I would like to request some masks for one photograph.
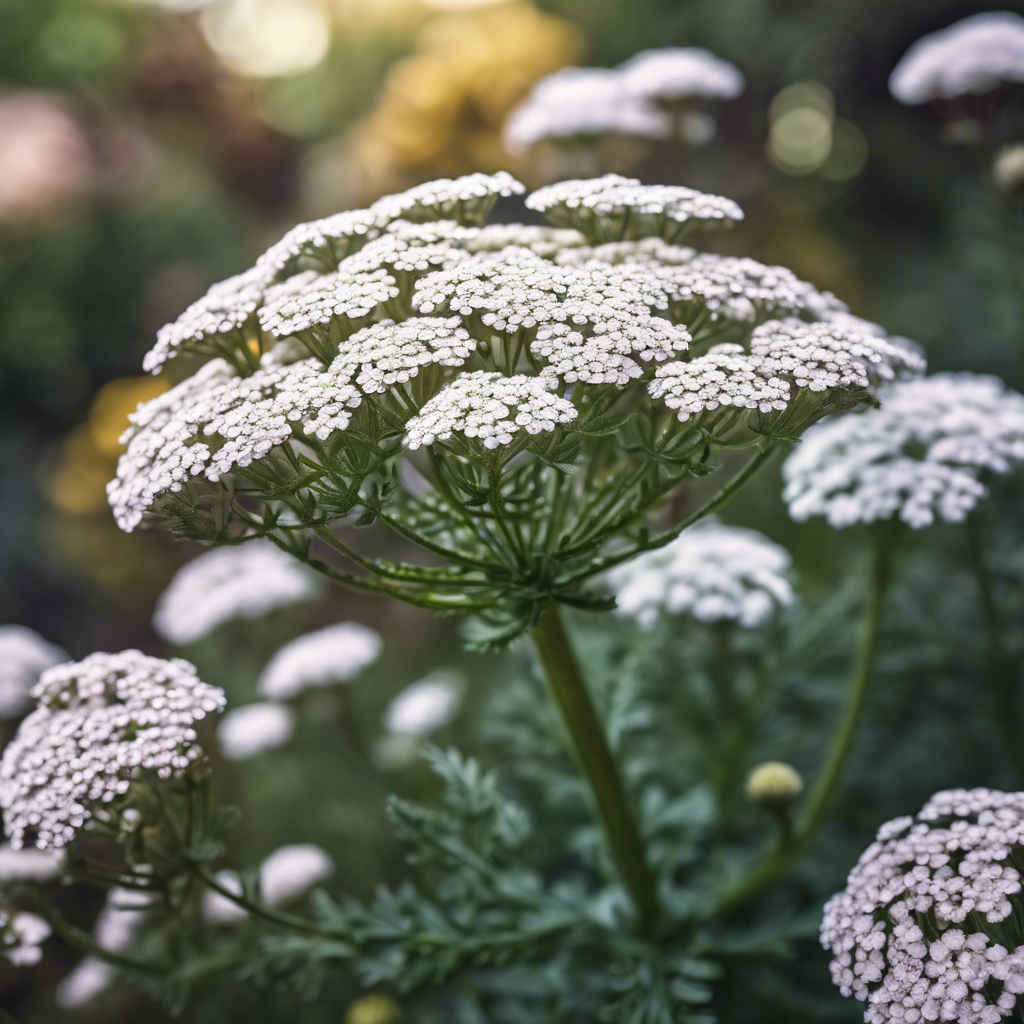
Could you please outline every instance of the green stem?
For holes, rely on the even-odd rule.
[[[117,967],[144,974],[162,976],[166,973],[165,969],[156,964],[138,960],[125,954],[106,949],[98,943],[86,932],[68,922],[56,912],[40,909],[56,934],[70,945],[74,946],[84,952]]]
[[[791,835],[770,853],[751,873],[722,895],[717,904],[717,912],[727,912],[742,904],[784,872],[812,840],[829,802],[841,779],[853,748],[876,666],[883,608],[890,581],[893,546],[892,537],[879,531],[872,535],[870,588],[864,612],[860,646],[850,681],[846,705],[832,738],[829,750],[807,801]]]
[[[1002,736],[1008,758],[1018,779],[1024,779],[1024,743],[1018,705],[1017,680],[1013,665],[1003,645],[1003,625],[996,598],[993,576],[985,558],[982,535],[978,518],[971,514],[966,521],[969,562],[977,583],[984,627],[987,657],[995,718]]]
[[[533,637],[550,691],[571,737],[579,763],[588,781],[616,866],[637,910],[642,928],[646,928],[653,920],[657,910],[655,881],[647,865],[643,844],[621,779],[601,722],[595,710],[563,624],[558,605],[552,604],[546,608],[533,632]]]

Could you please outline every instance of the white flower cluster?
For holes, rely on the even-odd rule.
[[[626,92],[622,74],[614,69],[569,67],[555,72],[539,81],[524,102],[512,112],[504,126],[504,145],[511,154],[524,155],[534,146],[545,141],[584,141],[611,135],[661,139],[669,135],[672,123],[662,110]]]
[[[32,707],[30,692],[44,670],[69,658],[64,650],[42,638],[36,631],[22,625],[11,624],[0,626],[0,718],[6,719],[19,717]]]
[[[568,67],[542,78],[504,124],[504,143],[509,152],[521,156],[541,142],[586,142],[608,136],[629,136],[652,139],[666,139],[673,133],[674,121],[665,111],[676,112],[696,99],[733,99],[743,91],[744,78],[736,67],[701,48],[668,47],[640,52],[614,69]],[[711,137],[706,131],[700,135],[683,132],[685,140],[697,145]],[[686,110],[691,124],[696,112]],[[681,127],[688,126],[685,115]]]
[[[268,701],[248,704],[228,710],[219,721],[217,728],[217,740],[224,758],[233,761],[246,760],[266,751],[280,748],[293,737],[296,725],[294,712],[287,705]]]
[[[735,202],[680,187],[650,186],[615,175],[548,186],[527,200],[562,229],[511,225],[480,227],[475,223],[497,197],[522,191],[513,179],[501,174],[436,182],[291,232],[256,267],[270,283],[259,298],[244,302],[244,325],[232,337],[192,332],[213,356],[192,377],[137,410],[123,438],[126,448],[107,492],[119,525],[130,532],[150,513],[165,516],[184,532],[206,515],[206,536],[223,527],[235,493],[260,493],[263,476],[254,464],[273,459],[274,473],[311,493],[364,485],[400,441],[411,451],[461,436],[471,453],[510,445],[572,425],[596,388],[600,404],[635,384],[635,399],[647,388],[687,420],[726,407],[776,414],[798,398],[795,389],[856,391],[922,370],[920,355],[849,314],[844,305],[783,269],[743,259],[702,254],[672,243],[693,228],[729,224],[743,216]],[[169,636],[179,642],[210,627],[200,623],[177,630],[168,611]],[[190,599],[181,621],[208,608],[210,602]],[[741,346],[703,351],[711,339]]]
[[[662,615],[689,615],[702,622],[734,621],[747,628],[762,625],[777,609],[791,605],[795,595],[787,576],[791,559],[786,550],[755,531],[722,525],[714,520],[701,520],[664,547],[645,553],[608,573],[607,581],[616,598],[618,614],[635,620],[643,628],[651,628]]]
[[[278,848],[261,863],[258,875],[259,899],[272,906],[281,906],[293,902],[315,885],[330,877],[336,869],[333,860],[324,850],[312,844],[293,844]],[[232,924],[244,919],[248,911],[228,897],[211,889],[205,894],[203,908],[205,919],[216,924]],[[242,894],[241,880],[235,872],[225,870],[217,873],[217,880],[225,888],[238,895]]]
[[[122,952],[132,945],[153,902],[153,894],[142,890],[115,887],[109,890],[106,902],[97,919],[93,931],[95,941],[105,950],[115,953]],[[117,967],[97,956],[86,956],[61,982],[57,989],[56,1002],[65,1009],[74,1009],[87,1004],[113,983],[117,975]]]
[[[216,343],[224,339],[229,349],[234,349],[240,341],[244,345],[245,328],[263,301],[264,293],[272,281],[272,272],[266,267],[258,266],[211,286],[205,295],[188,307],[178,319],[158,330],[155,347],[148,352],[143,361],[144,370],[157,374],[167,361],[183,350],[216,351]]]
[[[788,382],[775,375],[763,358],[748,354],[742,346],[735,344],[720,344],[709,349],[707,353],[687,362],[673,362],[659,367],[648,389],[652,397],[663,400],[667,407],[676,410],[679,421],[685,421],[706,412],[722,408],[743,409],[756,409],[763,413],[787,408],[790,398],[790,387]]]
[[[961,373],[946,373],[890,386],[881,393],[881,408],[844,416],[811,428],[784,466],[785,496],[792,517],[800,521],[822,514],[836,528],[896,517],[916,529],[930,526],[936,519],[959,523],[987,494],[985,474],[1006,474],[1024,465],[1024,396],[1007,389],[998,378]]]
[[[384,727],[390,734],[407,737],[423,737],[444,727],[454,718],[461,700],[462,687],[459,679],[450,671],[439,670],[412,684],[398,694],[389,705],[384,716]]]
[[[597,179],[564,181],[538,189],[525,200],[528,207],[543,212],[553,223],[579,230],[593,243],[656,236],[673,243],[696,227],[729,226],[744,218],[743,212],[735,202],[724,197],[699,192],[682,186],[644,185],[639,180],[608,173]]]
[[[41,883],[51,881],[59,876],[63,868],[63,857],[51,851],[32,848],[15,849],[7,844],[0,846],[0,892],[10,883],[25,882]]]
[[[460,375],[426,403],[418,414],[410,419],[407,425],[406,443],[411,450],[450,438],[456,431],[468,438],[479,438],[488,450],[511,442],[516,433],[524,429],[530,435],[552,431],[559,425],[572,422],[579,413],[572,402],[555,394],[558,379],[553,376],[503,375],[498,372],[477,371]]]
[[[899,818],[884,824],[849,876],[846,889],[827,902],[821,928],[821,944],[833,954],[830,973],[843,993],[867,1002],[864,1019],[868,1023],[954,1021],[958,1024],[996,1024],[1012,1014],[1019,995],[1024,994],[1024,939],[1019,926],[1020,863],[1024,848],[1024,794],[977,789],[944,791],[934,795],[916,816]],[[1009,947],[995,935],[1012,937]]]
[[[1024,16],[1008,11],[990,11],[969,16],[944,29],[925,36],[915,42],[896,66],[889,80],[890,93],[900,102],[909,105],[938,100],[952,100],[970,95],[987,93],[1005,85],[1024,83]]]
[[[32,692],[40,706],[23,721],[0,761],[0,805],[12,847],[19,848],[28,840],[41,848],[64,847],[108,804],[127,793],[137,771],[145,769],[165,778],[183,774],[201,755],[193,725],[224,706],[224,692],[201,681],[192,665],[180,659],[165,661],[130,650],[114,654],[96,653],[80,662],[48,668]]]
[[[619,65],[622,75],[624,89],[630,94],[653,101],[673,104],[696,97],[720,99],[734,99],[742,93],[745,85],[744,77],[737,67],[701,47],[666,47],[641,51]]]
[[[250,619],[260,618],[275,610],[310,600],[320,594],[321,582],[313,572],[267,541],[256,541],[243,546],[218,548],[204,553],[184,565],[175,575],[159,599],[154,613],[153,626],[159,634],[174,644],[188,644],[197,641],[225,623],[239,618]]]
[[[16,966],[31,966],[39,962],[42,956],[41,944],[51,935],[51,928],[47,921],[38,915],[17,910],[0,908],[0,952],[8,961]]]
[[[352,680],[367,667],[378,659],[383,649],[383,641],[380,634],[366,626],[353,622],[343,622],[299,637],[279,649],[262,672],[257,683],[257,690],[262,697],[275,700],[289,699],[308,689],[328,686]]]

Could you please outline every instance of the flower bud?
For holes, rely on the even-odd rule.
[[[376,993],[371,993],[356,1000],[349,1006],[344,1019],[344,1024],[399,1024],[402,1018],[401,1008],[394,1000],[384,994]]]
[[[802,794],[803,782],[799,773],[791,766],[782,762],[765,762],[754,769],[747,778],[746,791],[749,800],[767,810],[778,812],[786,809]]]

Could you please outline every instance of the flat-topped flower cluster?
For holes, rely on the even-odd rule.
[[[962,373],[940,373],[919,380],[891,385],[880,392],[881,407],[846,416],[812,427],[784,466],[785,492],[791,515],[798,521],[822,514],[835,528],[896,518],[917,529],[938,521],[961,522],[988,493],[987,478],[1024,467],[1024,397],[993,377]]]
[[[827,903],[821,929],[821,943],[832,952],[831,975],[843,993],[866,1002],[866,1024],[887,1024],[891,1021],[955,1021],[959,1024],[995,1024],[1011,1015],[1024,988],[1024,935],[1020,930],[1021,857],[1024,852],[1024,794],[977,789],[944,791],[933,796],[917,815],[899,818],[884,824],[849,876],[847,888]]]
[[[17,734],[5,749],[0,764],[0,807],[12,848],[31,842],[42,848],[62,847],[128,793],[139,771],[149,771],[164,779],[184,775],[201,755],[194,724],[224,706],[224,692],[201,681],[192,665],[180,659],[166,661],[131,650],[114,654],[96,653],[77,663],[58,665],[44,672],[32,693],[39,705],[21,724]]]
[[[184,533],[214,536],[252,498],[285,501],[294,520],[330,520],[361,504],[374,475],[387,474],[401,453],[477,460],[499,471],[521,452],[551,458],[566,439],[584,440],[605,413],[648,416],[667,435],[725,440],[739,428],[790,434],[832,404],[849,404],[890,379],[922,372],[920,356],[846,314],[843,304],[784,271],[746,259],[700,254],[678,243],[697,228],[729,226],[743,216],[732,201],[679,187],[649,186],[614,175],[542,188],[526,201],[559,227],[482,224],[495,200],[524,190],[505,173],[436,182],[292,230],[243,274],[215,286],[159,335],[145,365],[155,372],[179,356],[195,371],[174,389],[139,407],[123,440],[128,448],[108,489],[116,519],[128,531],[154,513]]]

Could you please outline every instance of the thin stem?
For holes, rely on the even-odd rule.
[[[647,865],[643,844],[621,779],[601,722],[595,710],[563,624],[558,605],[552,604],[546,608],[532,634],[550,691],[571,737],[579,763],[587,779],[619,873],[634,903],[643,929],[650,925],[657,911],[655,881]]]
[[[784,872],[814,837],[824,812],[842,776],[853,748],[876,667],[883,608],[890,581],[893,546],[893,537],[880,531],[872,535],[870,588],[864,612],[860,644],[850,681],[846,704],[831,741],[830,747],[804,808],[787,842],[775,848],[754,871],[721,897],[717,905],[717,912],[726,912],[743,903]]]
[[[660,548],[674,540],[686,529],[727,502],[767,461],[775,451],[775,444],[771,443],[762,449],[712,498],[688,517],[668,530],[645,542],[639,543],[626,550],[592,561],[588,567],[559,582],[563,585],[569,585],[602,573],[615,566],[631,559],[644,552]]]
[[[144,974],[161,976],[166,973],[165,969],[156,964],[138,960],[125,954],[108,950],[95,941],[93,937],[83,930],[69,923],[60,915],[45,908],[39,908],[57,935],[69,944],[114,966]]]
[[[1006,748],[1006,754],[1018,779],[1024,779],[1024,743],[1018,705],[1017,682],[1013,664],[1003,644],[1003,625],[996,598],[993,576],[985,558],[982,535],[978,518],[971,514],[966,521],[969,563],[977,583],[984,627],[988,666],[995,717]]]

